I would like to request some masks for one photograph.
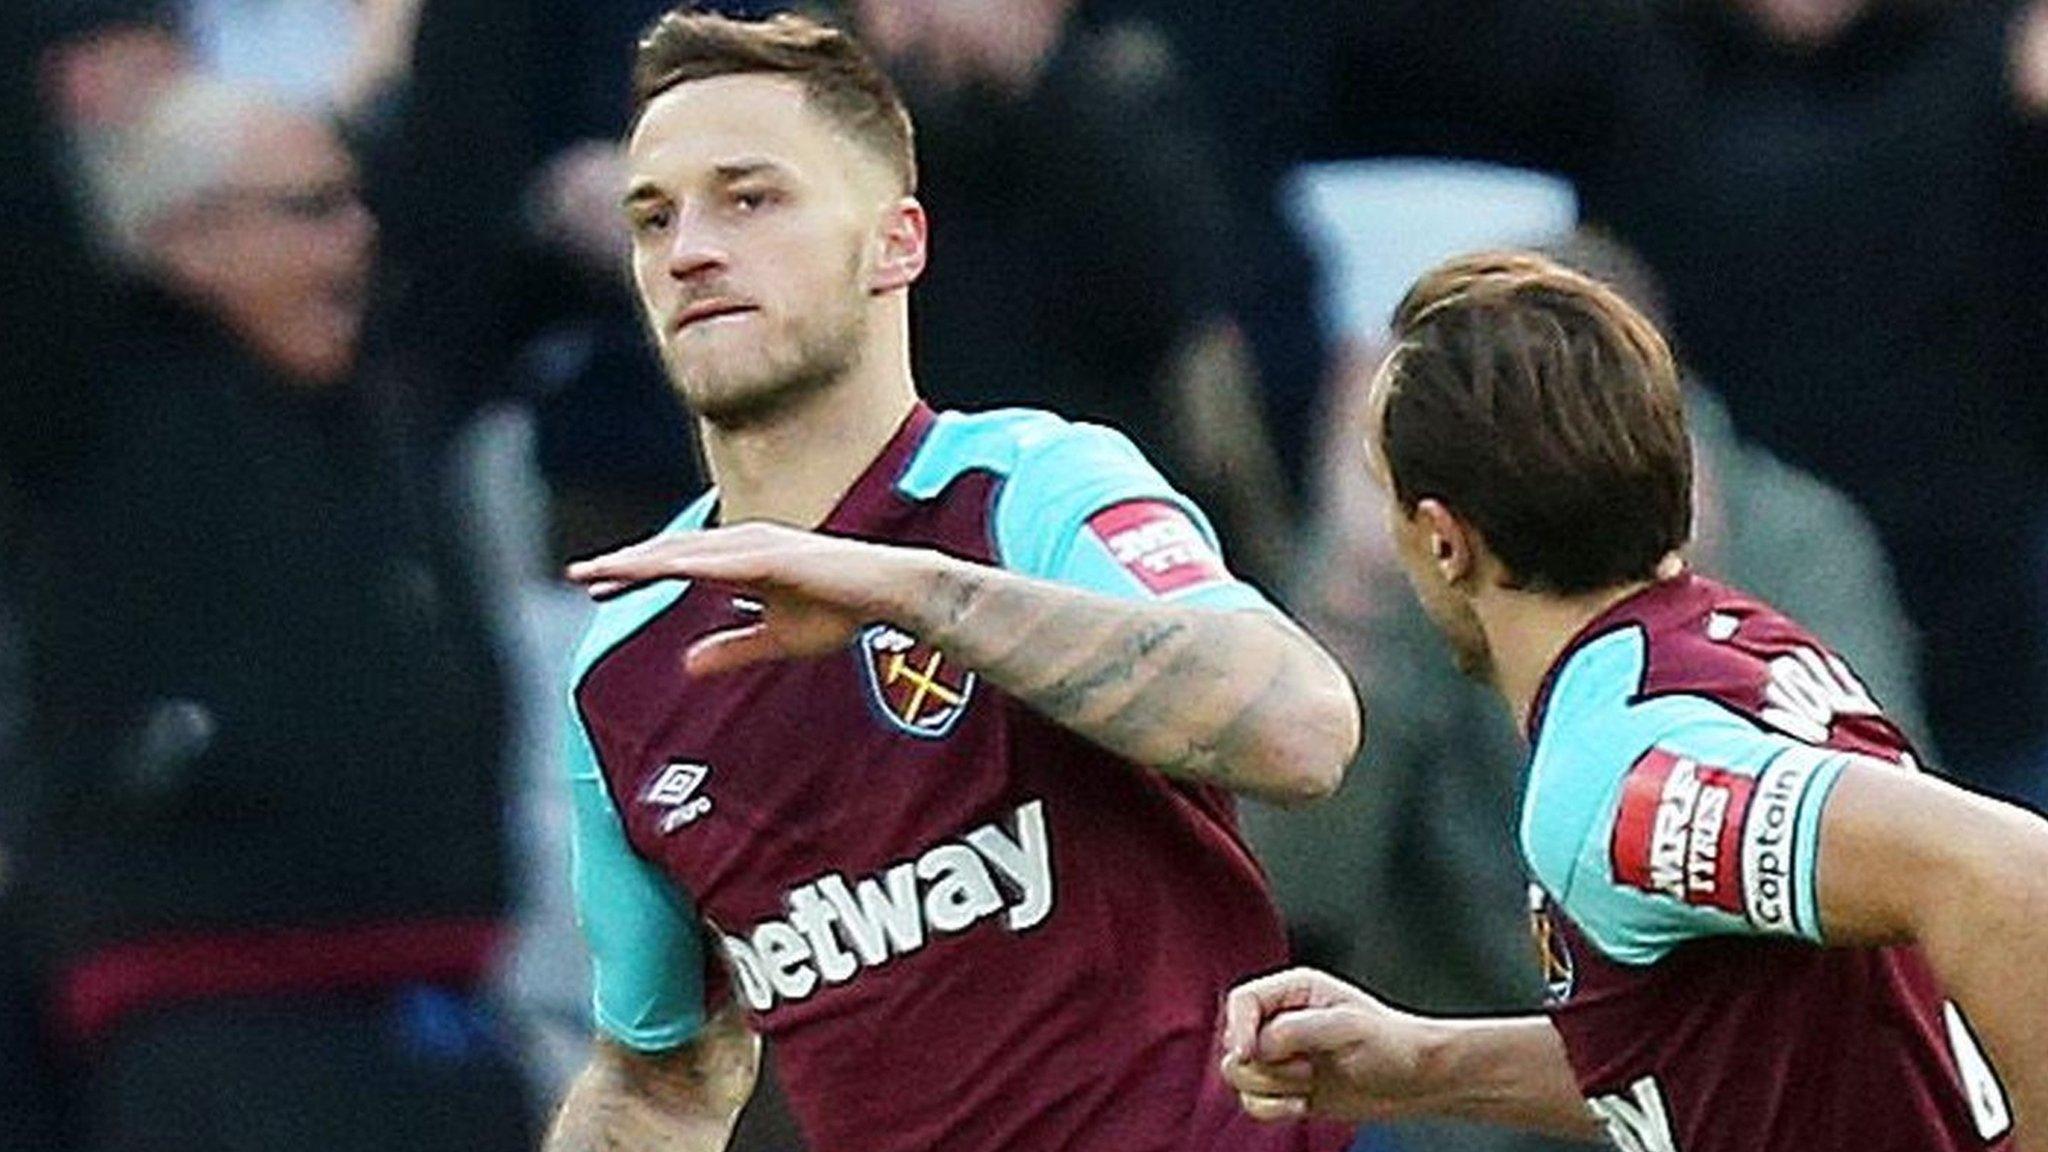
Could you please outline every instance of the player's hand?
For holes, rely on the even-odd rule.
[[[873,544],[763,523],[752,523],[692,533],[660,536],[569,566],[567,576],[599,599],[607,599],[647,584],[667,580],[696,580],[720,586],[762,603],[760,622],[708,635],[691,646],[685,657],[686,668],[697,675],[722,672],[763,661],[819,656],[846,646],[861,627],[894,616],[894,608],[915,598],[935,556],[918,550]]]
[[[1291,1120],[1311,1116],[1355,1122],[1391,1118],[1416,1112],[1439,1087],[1431,1083],[1425,1058],[1433,1032],[1432,1021],[1394,1009],[1365,992],[1318,970],[1299,968],[1248,981],[1229,992],[1224,1011],[1222,1072],[1248,1114],[1260,1120]]]

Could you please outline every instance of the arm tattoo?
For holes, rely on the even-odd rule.
[[[1042,690],[1032,702],[1051,718],[1062,720],[1079,712],[1093,698],[1113,686],[1133,680],[1143,663],[1170,641],[1187,633],[1189,628],[1184,622],[1172,620],[1147,620],[1139,623],[1117,646],[1121,650],[1110,653],[1091,667],[1084,665],[1075,671],[1072,679],[1055,681]]]
[[[1313,642],[1278,615],[1263,611],[1223,611],[1118,600],[978,566],[959,564],[942,568],[929,593],[905,623],[1053,721],[1131,760],[1173,775],[1253,792],[1272,791],[1258,766],[1272,762],[1275,735],[1293,741],[1288,729],[1326,714],[1300,712],[1301,702],[1341,674]]]

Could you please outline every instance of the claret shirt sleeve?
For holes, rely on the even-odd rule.
[[[1122,434],[1098,426],[1068,425],[1021,455],[997,498],[994,522],[997,550],[1004,565],[1014,571],[1120,598],[1191,604],[1219,608],[1272,608],[1264,596],[1229,571],[1210,523],[1194,502],[1175,490]]]
[[[697,919],[680,893],[629,845],[588,736],[572,708],[567,735],[567,755],[574,806],[572,880],[578,920],[592,954],[594,983],[593,1006],[595,1022],[602,1035],[639,1051],[663,1051],[686,1043],[698,1033],[705,1017],[704,960]]]

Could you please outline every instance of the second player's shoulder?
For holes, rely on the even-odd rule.
[[[1706,698],[1764,727],[1814,744],[1839,743],[1856,750],[1882,752],[1900,740],[1880,707],[1846,660],[1797,622],[1752,594],[1691,574],[1650,588],[1611,609],[1570,647],[1552,677],[1542,711],[1681,696]]]
[[[1523,813],[1523,846],[1536,873],[1558,892],[1574,870],[1585,832],[1608,810],[1633,767],[1653,749],[1682,746],[1727,755],[1721,744],[1752,742],[1763,733],[1741,710],[1764,668],[1752,653],[1719,644],[1718,614],[1733,611],[1753,614],[1764,606],[1720,586],[1690,575],[1652,586],[1607,610],[1568,645],[1540,691],[1532,713],[1530,768]]]
[[[1614,957],[1628,963],[1649,963],[1686,938],[1730,931],[1818,936],[1810,878],[1790,865],[1811,859],[1820,803],[1849,756],[1900,747],[1841,662],[1783,616],[1743,594],[1701,580],[1652,593],[1606,617],[1570,649],[1554,673],[1538,713],[1521,831],[1524,854],[1535,878]]]
[[[1686,940],[1710,934],[1768,932],[1811,936],[1816,932],[1811,895],[1780,864],[1807,855],[1814,820],[1806,797],[1823,793],[1833,772],[1828,752],[1772,732],[1711,696],[1689,693],[1641,694],[1647,635],[1640,625],[1628,625],[1586,645],[1559,677],[1554,700],[1534,746],[1520,829],[1523,854],[1534,879],[1608,957],[1625,964],[1652,964]]]
[[[1646,693],[1654,636],[1646,622],[1631,619],[1581,641],[1559,662],[1537,707],[1522,818],[1523,847],[1531,867],[1547,887],[1560,894],[1570,887],[1588,830],[1614,805],[1615,796],[1636,764],[1654,749],[1681,746],[1703,750],[1724,742],[1745,742],[1758,732],[1709,694],[1675,693]]]
[[[1805,742],[1895,759],[1911,755],[1908,742],[1846,659],[1798,622],[1754,596],[1712,581],[1691,577],[1687,594],[1672,609],[1647,621],[1648,642],[1641,694],[1647,698],[1678,694],[1708,697],[1763,728]]]

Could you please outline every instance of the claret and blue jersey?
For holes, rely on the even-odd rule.
[[[1521,825],[1522,850],[1532,875],[1532,917],[1551,992],[1551,1011],[1583,1090],[1619,1145],[1630,1152],[1784,1152],[1822,1148],[1954,1150],[2009,1147],[2010,1109],[1962,1014],[1948,1001],[1916,948],[1831,948],[1816,892],[1821,817],[1834,785],[1852,762],[1894,771],[1919,770],[1912,748],[1842,659],[1766,604],[1689,574],[1627,598],[1580,633],[1555,665],[1533,712],[1531,762]]]
[[[613,1040],[648,1051],[690,1040],[710,1005],[733,996],[768,1039],[793,1106],[817,1152],[1041,1148],[1298,1150],[1342,1147],[1346,1133],[1326,1126],[1263,1126],[1243,1118],[1214,1067],[1214,1010],[1232,982],[1286,962],[1283,932],[1224,794],[1141,769],[1048,722],[916,636],[879,624],[831,656],[692,679],[680,669],[687,645],[760,610],[716,588],[666,582],[604,606],[576,659],[570,739],[577,813],[575,888],[595,964],[597,1026]],[[1267,611],[1269,604],[1224,568],[1205,519],[1117,434],[1030,411],[938,415],[920,407],[822,525],[823,531],[920,547],[1117,597]],[[715,494],[686,510],[672,530],[697,530],[712,516]]]

